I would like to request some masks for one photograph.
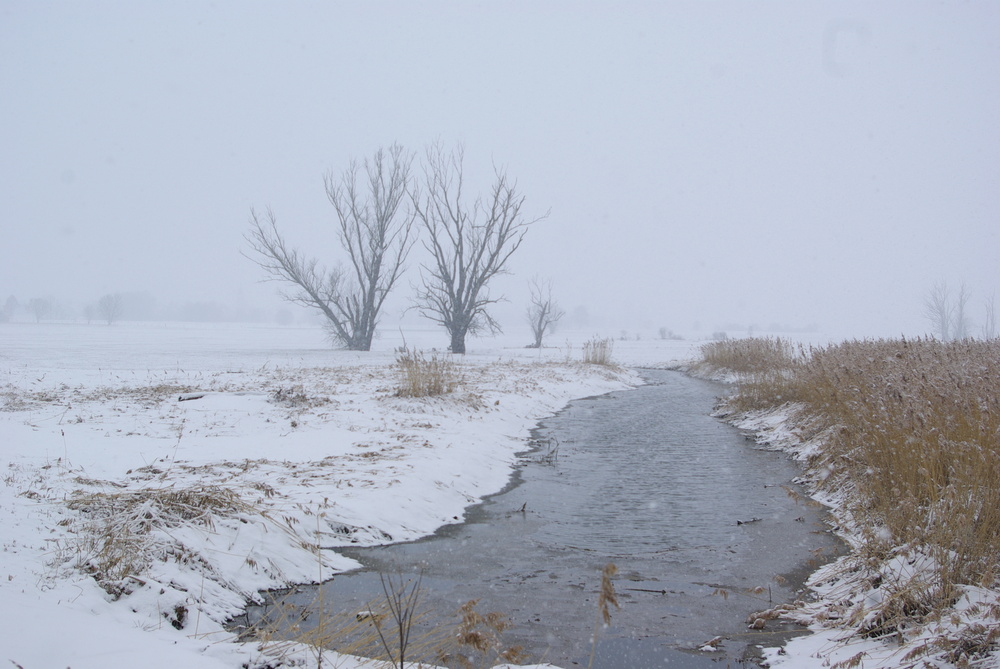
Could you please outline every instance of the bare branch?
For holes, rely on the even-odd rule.
[[[262,222],[255,211],[251,211],[251,229],[246,237],[254,254],[250,258],[266,271],[268,279],[289,283],[296,288],[282,295],[290,301],[320,310],[325,316],[332,337],[350,350],[370,350],[383,304],[405,269],[405,262],[414,241],[413,231],[414,213],[404,210],[409,183],[412,155],[395,143],[388,149],[380,149],[361,165],[353,160],[341,175],[327,174],[324,179],[326,192],[337,216],[338,238],[349,259],[349,269],[324,270],[315,259],[307,259],[296,250],[289,247],[278,232],[273,213],[268,209],[266,221]]]
[[[290,249],[278,231],[275,217],[269,207],[266,211],[266,221],[262,221],[256,211],[251,209],[251,230],[245,237],[255,255],[243,254],[267,272],[267,280],[286,282],[292,285],[291,291],[282,291],[282,297],[290,302],[317,309],[323,313],[335,336],[346,343],[350,337],[346,328],[347,315],[342,307],[342,294],[340,288],[342,281],[342,269],[324,270],[315,259],[307,259],[296,250]]]

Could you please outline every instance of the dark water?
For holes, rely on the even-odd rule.
[[[470,509],[464,524],[445,527],[432,537],[418,542],[342,551],[366,565],[363,571],[340,575],[322,587],[326,606],[346,611],[361,611],[382,592],[378,573],[422,574],[422,603],[445,616],[470,599],[480,599],[479,611],[503,611],[514,624],[503,639],[525,646],[532,660],[568,667],[587,666],[595,626],[601,569],[611,561],[619,568],[614,583],[621,609],[612,609],[611,627],[600,629],[594,667],[612,668],[737,666],[750,656],[755,644],[779,642],[782,638],[773,622],[762,632],[749,632],[744,621],[748,613],[792,600],[818,551],[830,556],[836,549],[835,540],[823,530],[820,511],[789,495],[799,471],[784,455],[757,449],[740,432],[708,415],[723,386],[667,371],[646,371],[647,386],[577,401],[539,426],[534,435],[539,442],[558,440],[557,457],[543,457],[545,448],[528,455],[507,490]],[[726,636],[718,653],[696,650],[713,637]],[[305,607],[316,595],[308,587],[294,597]]]

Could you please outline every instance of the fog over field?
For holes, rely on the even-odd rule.
[[[531,275],[549,279],[571,326],[613,332],[668,328],[689,336],[721,330],[814,329],[833,337],[915,335],[930,331],[921,303],[936,281],[969,288],[972,329],[984,320],[985,303],[1000,286],[1000,42],[1000,5],[990,2],[712,2],[296,3],[194,2],[45,2],[0,0],[0,300],[52,297],[71,319],[106,293],[146,294],[160,316],[213,314],[212,303],[273,320],[283,305],[258,268],[243,256],[250,209],[271,207],[288,241],[332,264],[342,260],[322,177],[397,141],[421,157],[428,144],[464,145],[469,193],[487,190],[495,163],[518,180],[528,217],[549,215],[535,225],[492,290],[510,299],[495,310],[501,326],[520,327]],[[395,330],[427,256],[418,245],[382,319],[383,328]],[[291,316],[303,323],[309,314],[293,308]]]

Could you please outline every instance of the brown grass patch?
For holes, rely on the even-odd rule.
[[[77,493],[66,505],[81,514],[84,520],[73,528],[75,537],[66,547],[76,566],[91,574],[108,593],[116,597],[131,591],[134,583],[143,581],[139,576],[155,558],[162,558],[173,546],[173,542],[154,536],[154,531],[172,528],[192,523],[212,528],[215,516],[235,513],[242,510],[254,511],[233,490],[217,486],[198,486],[184,489],[148,489],[116,492]]]

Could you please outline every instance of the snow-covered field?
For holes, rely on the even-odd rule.
[[[24,668],[215,667],[264,666],[269,658],[253,644],[237,644],[221,625],[261,589],[318,580],[353,565],[326,547],[411,540],[462,518],[465,507],[502,488],[535,423],[575,398],[626,388],[637,380],[632,371],[580,364],[581,347],[590,334],[554,336],[551,349],[521,349],[528,337],[470,341],[470,353],[457,360],[462,384],[453,394],[435,398],[396,397],[395,341],[387,336],[370,354],[330,350],[319,329],[224,325],[9,323],[0,326],[0,535],[3,545],[0,566],[0,660]],[[648,340],[615,343],[614,360],[623,366],[666,366],[695,356],[699,342]],[[427,352],[446,343],[442,332],[407,333],[407,345]],[[335,666],[357,666],[348,657]]]

